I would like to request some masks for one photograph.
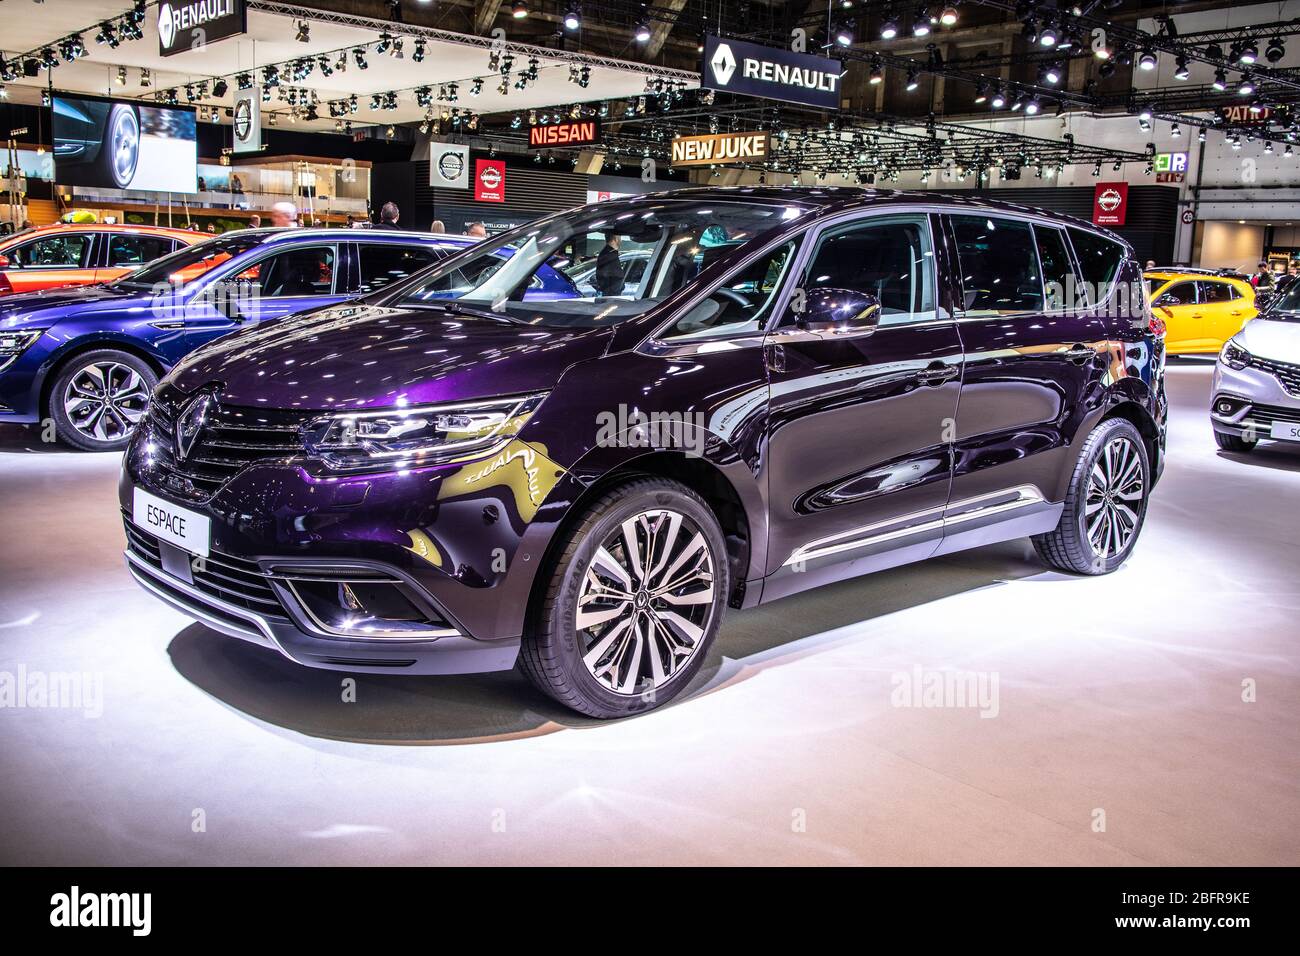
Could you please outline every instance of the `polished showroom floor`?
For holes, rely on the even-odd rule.
[[[0,673],[80,672],[103,681],[102,712],[33,706],[0,708],[0,862],[67,864],[509,863],[1300,864],[1300,451],[1265,447],[1243,458],[1216,452],[1206,414],[1210,367],[1186,362],[1171,369],[1171,459],[1134,558],[1112,577],[1084,579],[1043,572],[1023,541],[880,574],[730,617],[692,694],[660,712],[613,724],[580,719],[545,701],[514,673],[468,678],[361,677],[355,703],[342,703],[339,674],[307,670],[204,629],[146,596],[126,575],[115,495],[116,459],[42,447],[35,432],[0,427]],[[901,689],[941,678],[945,669],[998,690],[980,706],[902,707]]]

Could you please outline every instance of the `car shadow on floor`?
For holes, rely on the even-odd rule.
[[[80,455],[99,454],[122,454],[119,452],[96,453],[79,451],[58,441],[44,441],[42,427],[35,425],[0,424],[0,454],[61,453]]]
[[[193,624],[177,634],[167,648],[176,671],[199,689],[247,717],[313,737],[350,742],[396,745],[444,745],[482,743],[602,726],[605,722],[583,717],[547,699],[516,671],[467,676],[413,677],[345,673],[301,667],[267,650]],[[1044,573],[1027,541],[1016,541],[829,585],[749,611],[729,613],[708,657],[689,687],[670,706],[686,706],[705,694],[721,693],[763,671],[820,651],[838,642],[812,642],[809,638],[965,592]],[[354,702],[345,702],[348,679],[355,682]]]
[[[1244,453],[1231,452],[1220,449],[1217,453],[1219,458],[1244,465],[1300,473],[1300,445],[1285,443],[1258,444],[1252,451]]]

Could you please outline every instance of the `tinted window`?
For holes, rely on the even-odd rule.
[[[259,295],[270,298],[295,297],[332,294],[335,254],[332,246],[314,246],[288,249],[266,258],[239,273],[236,279],[259,286]]]
[[[189,283],[225,262],[257,245],[267,237],[265,233],[248,230],[205,240],[190,246],[183,246],[170,254],[130,273],[118,280],[118,284],[137,286],[152,286],[158,283]]]
[[[1062,232],[1055,228],[1035,225],[1034,228],[1045,286],[1046,304],[1047,309],[1058,309],[1070,307],[1074,304],[1068,301],[1068,297],[1073,294],[1071,277],[1073,272],[1073,265],[1066,246]]]
[[[1031,227],[1025,222],[981,216],[951,216],[951,220],[956,237],[964,307],[967,312],[1003,313],[1041,310],[1043,303],[1043,292],[1035,241]]]
[[[11,268],[81,268],[86,263],[90,246],[90,237],[83,234],[71,234],[45,237],[24,244],[8,252]]]
[[[1201,301],[1209,303],[1229,301],[1237,297],[1235,290],[1230,283],[1216,282],[1200,282]]]
[[[796,243],[792,240],[786,242],[727,279],[709,296],[696,305],[663,334],[675,341],[716,335],[759,331],[765,327],[779,289],[793,258]]]
[[[1082,279],[1097,291],[1096,302],[1105,298],[1105,291],[1101,287],[1114,281],[1124,256],[1124,249],[1118,244],[1093,233],[1071,227],[1068,232],[1080,265]]]
[[[402,279],[430,265],[435,259],[435,252],[427,246],[404,246],[389,244],[369,244],[363,243],[359,245],[360,269],[360,291],[364,293],[376,291]]]
[[[1193,304],[1197,301],[1196,297],[1195,282],[1181,282],[1173,285],[1159,295],[1158,304],[1165,305],[1175,304],[1180,305]],[[1166,301],[1170,297],[1177,301],[1172,302]]]
[[[115,234],[110,237],[108,261],[108,267],[137,267],[169,253],[174,249],[174,241],[167,238],[144,235]]]
[[[822,236],[801,284],[808,289],[844,289],[874,295],[881,303],[881,325],[915,319],[935,318],[934,262],[927,220],[922,217],[904,219],[878,219],[833,230]]]

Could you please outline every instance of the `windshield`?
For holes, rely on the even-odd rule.
[[[527,224],[477,246],[468,257],[457,257],[426,272],[393,303],[413,308],[456,300],[458,305],[526,324],[590,327],[610,326],[641,314],[686,285],[717,259],[803,214],[808,207],[800,203],[766,201],[745,197],[719,199],[657,197],[653,200],[608,200]]]
[[[249,231],[211,239],[181,249],[153,261],[117,280],[119,285],[152,287],[158,284],[186,285],[228,260],[261,243],[269,234]]]
[[[1265,308],[1261,315],[1269,320],[1290,321],[1300,321],[1300,282],[1291,281],[1284,292]]]

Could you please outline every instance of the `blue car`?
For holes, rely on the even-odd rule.
[[[82,450],[107,451],[123,449],[161,375],[190,351],[220,336],[259,323],[375,292],[477,242],[468,237],[375,230],[259,229],[230,233],[177,251],[105,285],[18,294],[0,299],[0,422],[35,423],[50,419],[60,440]],[[556,272],[552,286],[538,291],[557,299],[577,292]]]

